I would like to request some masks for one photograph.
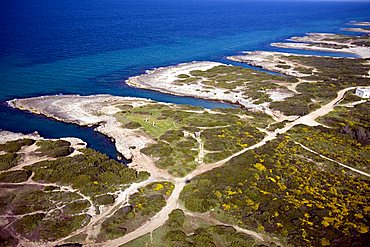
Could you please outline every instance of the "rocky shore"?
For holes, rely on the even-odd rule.
[[[126,104],[135,106],[149,104],[150,100],[126,97],[119,97],[107,95],[80,96],[78,95],[59,95],[57,96],[45,96],[32,98],[11,100],[7,103],[12,107],[29,111],[36,114],[41,114],[54,119],[64,122],[77,124],[81,126],[96,126],[96,130],[105,135],[115,140],[115,144],[118,152],[122,154],[127,159],[132,159],[135,149],[140,149],[144,147],[148,144],[154,142],[151,138],[139,131],[121,128],[121,124],[112,116],[120,110],[114,105]]]

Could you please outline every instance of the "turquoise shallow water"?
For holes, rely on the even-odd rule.
[[[80,94],[84,95],[102,93],[117,95],[143,97],[160,101],[198,105],[210,108],[230,106],[203,100],[172,96],[128,87],[124,82],[129,76],[140,74],[152,68],[196,60],[209,60],[227,62],[224,56],[236,54],[245,50],[278,50],[268,45],[272,42],[281,41],[293,35],[302,35],[307,32],[338,32],[349,20],[364,21],[370,12],[370,3],[282,1],[212,0],[187,1],[163,0],[130,1],[110,0],[102,1],[98,0],[60,1],[36,0],[32,1],[22,0],[17,1],[3,0],[0,4],[0,129],[25,132],[38,131],[47,137],[57,137],[75,135],[87,140],[91,146],[104,151],[101,142],[91,131],[65,124],[58,123],[44,118],[9,109],[4,102],[9,99],[49,94]],[[108,153],[113,156],[112,144],[106,139]]]

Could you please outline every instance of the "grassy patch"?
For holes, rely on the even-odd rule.
[[[153,103],[148,105],[132,108],[126,111],[120,112],[115,115],[116,119],[121,122],[123,126],[131,125],[138,123],[135,127],[138,127],[158,142],[149,146],[141,150],[143,153],[156,159],[156,165],[161,168],[169,171],[172,175],[179,176],[184,176],[194,169],[199,165],[197,160],[199,149],[199,144],[194,137],[194,133],[203,131],[201,138],[205,143],[206,149],[214,150],[214,143],[220,148],[216,149],[223,153],[215,155],[211,154],[207,155],[205,162],[212,162],[224,158],[232,153],[240,150],[248,145],[251,145],[262,138],[262,134],[256,128],[247,126],[250,125],[262,126],[262,120],[272,120],[262,114],[247,112],[239,109],[231,109],[228,111],[219,110],[213,113],[209,113],[202,108],[182,105],[178,106]],[[224,131],[224,138],[216,137],[223,134],[219,131]],[[191,135],[184,135],[188,131]],[[223,146],[227,146],[226,150]]]

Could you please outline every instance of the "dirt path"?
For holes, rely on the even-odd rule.
[[[143,225],[132,232],[129,233],[122,237],[103,243],[101,246],[108,247],[115,247],[129,242],[137,238],[149,233],[162,226],[166,222],[169,217],[169,213],[171,212],[179,206],[179,196],[185,185],[185,179],[176,179],[175,183],[175,187],[171,195],[167,201],[167,205],[161,209],[158,213]]]
[[[167,205],[149,221],[134,231],[120,238],[103,243],[101,246],[118,246],[129,242],[153,231],[164,224],[167,220],[170,212],[179,207],[179,196],[186,183],[186,181],[213,169],[221,166],[233,158],[242,154],[249,150],[255,149],[264,145],[268,142],[276,138],[278,134],[282,134],[288,131],[295,126],[299,124],[303,124],[312,126],[319,125],[316,121],[317,118],[325,115],[332,111],[337,102],[341,100],[347,91],[354,89],[354,87],[350,87],[339,91],[336,98],[319,109],[309,114],[299,118],[282,128],[268,134],[263,140],[256,144],[240,151],[232,155],[225,159],[215,163],[202,165],[185,177],[186,178],[175,179],[175,188],[167,202]],[[236,226],[232,226],[237,230],[250,235],[254,233]],[[257,239],[261,236],[256,235]]]
[[[233,227],[239,232],[241,232],[251,236],[261,241],[265,240],[264,236],[256,232],[244,229],[234,225],[226,224],[210,216],[209,213],[199,213],[188,211],[186,208],[182,207],[181,208],[185,215],[200,219],[213,225],[218,225],[229,226]]]
[[[320,156],[320,157],[333,162],[352,171],[368,177],[370,177],[370,174],[367,173],[362,171],[346,165],[330,158],[320,154],[319,153],[300,143],[296,142],[295,143],[299,145],[306,150],[316,155]]]
[[[215,163],[210,164],[206,164],[202,166],[190,173],[187,177],[189,180],[196,176],[197,176],[213,169],[222,166],[233,158],[242,154],[249,150],[252,150],[256,148],[260,147],[264,145],[268,142],[276,138],[278,134],[282,134],[285,133],[295,126],[301,124],[312,126],[320,125],[316,121],[316,119],[327,114],[332,111],[334,107],[343,97],[346,92],[350,90],[355,89],[355,87],[349,87],[338,92],[337,97],[333,100],[327,104],[323,106],[317,110],[297,119],[294,121],[285,125],[283,128],[275,130],[275,131],[268,134],[263,140],[258,143],[254,145],[244,149],[222,160]]]
[[[200,135],[201,135],[201,131],[199,136],[195,136],[195,140],[197,141],[199,145],[199,149],[198,154],[197,161],[201,166],[204,162],[205,151],[204,148],[204,143],[201,138]]]
[[[114,204],[106,209],[102,213],[93,215],[88,225],[84,227],[79,229],[65,237],[51,244],[53,245],[57,245],[70,238],[76,236],[80,234],[87,233],[88,237],[87,239],[92,236],[95,235],[100,228],[101,223],[106,219],[113,215],[120,207],[128,203],[130,196],[137,192],[141,188],[151,183],[156,181],[156,177],[151,177],[146,180],[139,183],[133,183],[126,189],[120,193],[116,199]],[[92,242],[88,242],[85,244],[92,245],[96,245]]]
[[[85,244],[96,246],[118,246],[129,242],[144,235],[153,231],[164,224],[173,210],[179,207],[179,196],[187,181],[197,176],[223,165],[231,159],[248,151],[262,146],[274,139],[280,134],[285,133],[295,126],[301,124],[312,126],[318,125],[316,119],[332,111],[334,107],[343,97],[346,92],[356,87],[351,87],[339,91],[336,98],[319,109],[309,114],[299,118],[287,124],[282,128],[269,133],[258,143],[242,150],[232,155],[225,159],[215,163],[209,164],[204,164],[200,166],[184,178],[174,178],[164,171],[162,172],[156,169],[149,179],[140,183],[133,183],[125,190],[120,193],[114,204],[99,215],[98,216],[92,208],[89,210],[92,215],[90,223],[85,227],[76,231],[68,236],[53,243],[46,243],[49,246],[61,243],[71,237],[78,235],[82,233],[86,233],[90,236],[94,236],[99,230],[101,223],[112,215],[123,205],[128,202],[130,195],[134,194],[140,188],[152,182],[159,180],[169,181],[174,183],[175,187],[171,195],[167,201],[167,205],[160,210],[156,215],[140,227],[122,237],[99,244],[93,243],[93,239]],[[239,231],[251,235],[256,233],[236,226],[231,226]],[[77,193],[77,191],[67,186],[55,185],[64,190]],[[342,164],[340,165],[364,175],[368,176],[370,175],[346,166]],[[28,181],[27,184],[47,186],[49,184],[44,184]],[[199,156],[204,156],[204,150],[200,142],[200,147]],[[255,234],[255,237],[260,239],[261,236]],[[90,199],[85,196],[81,194],[84,199]],[[217,221],[217,224],[225,224]]]

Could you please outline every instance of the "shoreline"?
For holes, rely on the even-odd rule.
[[[92,127],[96,131],[110,139],[115,145],[117,153],[122,156],[128,161],[134,158],[133,151],[129,148],[138,144],[140,146],[144,146],[149,143],[154,142],[148,136],[140,135],[137,132],[127,129],[119,136],[116,130],[118,123],[113,119],[108,116],[100,118],[91,114],[87,116],[82,107],[85,99],[91,104],[91,101],[104,99],[113,100],[122,100],[148,102],[152,102],[151,100],[131,97],[123,97],[102,94],[98,95],[85,96],[75,95],[42,96],[31,98],[19,99],[15,99],[7,101],[9,106],[20,110],[26,111],[52,119],[66,123],[73,124],[83,127]],[[62,109],[62,112],[58,112],[62,107],[58,108],[58,100],[61,101],[64,99],[72,99],[75,101],[81,99],[79,107],[72,109],[76,112],[82,114],[82,118],[78,118],[78,116],[74,116],[68,115],[68,109]],[[37,109],[31,105],[33,103],[37,105],[39,100],[47,109]],[[56,106],[56,112],[49,108],[54,106],[44,101],[51,101],[56,100],[57,103],[53,102]],[[58,114],[66,114],[65,118],[58,116]],[[125,141],[121,140],[124,136]],[[69,103],[70,104],[77,103],[75,102]],[[77,117],[74,120],[73,117]]]
[[[370,48],[367,46],[359,44],[362,42],[367,42],[367,36],[353,36],[345,35],[330,33],[306,33],[306,36],[294,36],[286,40],[290,42],[276,42],[271,44],[271,46],[292,49],[302,49],[306,50],[334,52],[355,54],[362,58],[370,58]]]
[[[302,78],[306,77],[308,75],[290,69],[275,67],[276,63],[271,62],[276,60],[280,57],[298,56],[307,57],[321,57],[314,55],[306,55],[290,53],[279,52],[263,51],[252,51],[250,52],[244,52],[244,55],[231,56],[227,57],[229,60],[242,63],[246,63],[252,66],[258,67],[262,69],[279,73],[286,75],[295,77]]]
[[[136,76],[128,78],[125,82],[128,86],[164,93],[177,96],[188,97],[209,100],[217,102],[224,102],[247,110],[264,112],[276,119],[278,119],[282,117],[280,113],[276,112],[261,104],[258,105],[253,103],[254,101],[246,95],[240,90],[236,92],[221,88],[213,87],[215,88],[210,88],[203,85],[198,82],[191,84],[177,84],[177,80],[179,80],[178,75],[187,75],[193,71],[205,71],[217,66],[234,66],[225,64],[205,61],[194,61],[187,63],[183,63],[173,66],[156,68],[156,69],[146,71],[146,73]],[[185,65],[185,71],[183,68]]]
[[[360,28],[359,27],[355,28],[344,28],[342,29],[343,31],[356,32],[368,34],[370,34],[370,30],[364,28]]]
[[[312,51],[318,51],[327,52],[338,53],[351,54],[359,56],[361,58],[365,58],[357,51],[351,50],[350,48],[348,49],[342,49],[328,48],[316,46],[312,46],[311,44],[307,43],[297,43],[281,42],[278,42],[269,44],[273,47],[281,48],[286,49],[294,49]],[[326,56],[324,55],[306,55],[309,56]],[[306,54],[299,54],[300,56]],[[351,57],[346,57],[349,58],[353,58]],[[330,56],[328,57],[332,57],[334,56]],[[294,53],[289,53],[292,54]]]
[[[146,171],[150,173],[150,177],[139,184],[132,183],[128,189],[120,191],[119,198],[112,207],[98,216],[96,221],[71,233],[75,236],[81,232],[88,232],[83,244],[90,244],[94,236],[89,231],[99,224],[93,225],[104,218],[109,218],[123,206],[127,205],[133,188],[138,190],[151,181],[164,180],[173,182],[174,190],[167,200],[165,206],[146,222],[134,230],[123,236],[96,245],[113,246],[120,245],[144,235],[164,225],[172,209],[179,208],[180,200],[180,195],[186,184],[196,177],[218,167],[223,166],[232,159],[248,151],[260,147],[286,133],[297,125],[314,126],[321,125],[317,120],[331,112],[348,91],[357,87],[347,87],[337,92],[336,98],[317,109],[293,120],[274,130],[270,131],[265,130],[265,136],[261,141],[232,154],[224,159],[213,163],[203,163],[187,175],[180,178],[175,178],[166,171],[156,166],[155,159],[140,152],[140,150],[150,144],[158,142],[154,135],[146,133],[140,128],[130,129],[124,116],[116,113],[125,113],[136,107],[146,106],[150,107],[155,104],[164,105],[177,105],[177,104],[158,102],[145,98],[115,96],[107,94],[101,94],[85,96],[75,95],[56,95],[10,100],[6,103],[11,107],[59,121],[85,127],[90,127],[113,141],[118,153],[132,162],[127,165],[137,171]],[[187,81],[185,85],[179,81],[179,75],[188,75],[197,70],[205,71],[220,65],[226,65],[221,63],[203,61],[199,62],[194,61],[190,63],[181,63],[177,65],[148,70],[143,74],[129,78],[126,82],[128,86],[177,96],[197,98],[219,102],[224,102],[244,108],[256,111],[262,111],[275,119],[273,108],[269,109],[269,103],[255,104],[246,96],[240,100],[236,100],[237,96],[248,94],[248,84],[253,80],[250,79],[243,84],[247,91],[237,94],[225,93],[225,89],[220,85],[221,79],[215,79],[212,90],[201,83],[210,77],[201,74],[198,82]],[[296,85],[302,82],[307,74],[295,70],[295,66],[300,66],[299,62],[292,62],[285,58],[290,56],[309,57],[325,57],[314,55],[304,55],[291,53],[260,51],[252,51],[239,56],[229,56],[227,59],[248,64],[295,77],[298,82],[294,81],[290,84],[284,81],[287,85]],[[295,44],[303,49],[310,44],[304,43],[272,43],[275,44]],[[231,70],[217,71],[218,74],[226,75]],[[77,138],[69,138],[76,145],[80,143]],[[69,241],[65,238],[58,241],[53,245]],[[238,79],[229,79],[229,84],[238,81]],[[361,171],[348,166],[344,166],[355,171],[361,173]],[[169,153],[163,153],[160,157],[167,157]],[[314,50],[318,50],[316,46],[309,46]],[[304,68],[317,68],[306,66],[300,65]],[[197,91],[197,90],[206,89],[211,91]],[[237,74],[253,79],[247,75]],[[330,57],[335,61],[336,57]],[[233,88],[237,91],[241,88]],[[295,94],[301,94],[297,90]],[[333,49],[321,47],[323,49]],[[260,83],[258,79],[254,81]],[[292,48],[288,46],[283,48]],[[91,207],[95,204],[91,203]]]

